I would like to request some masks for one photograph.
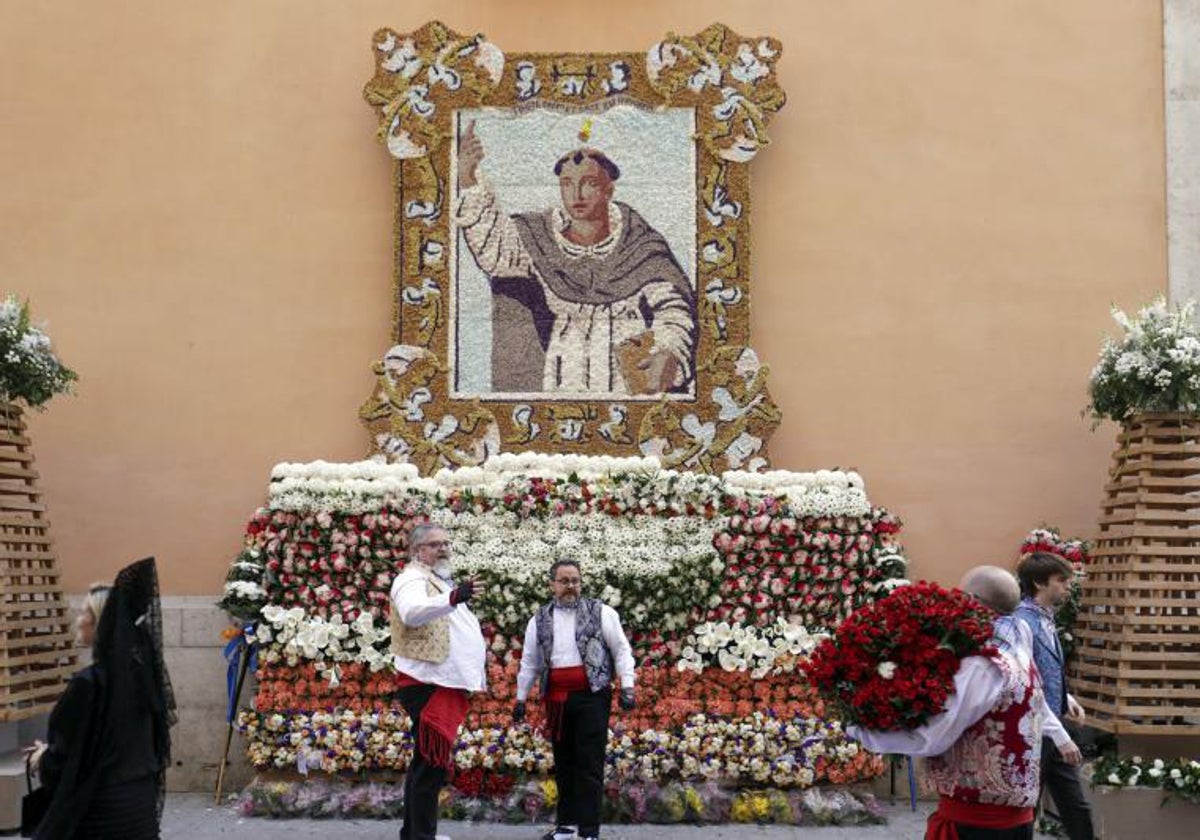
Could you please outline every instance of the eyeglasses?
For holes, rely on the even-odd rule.
[[[445,540],[447,541],[432,541],[424,542],[418,545],[417,548],[432,548],[437,549],[446,548],[450,548],[452,544],[451,541]]]
[[[582,585],[582,580],[578,578],[573,578],[571,579],[554,579],[553,582],[561,586],[568,587],[578,587]]]

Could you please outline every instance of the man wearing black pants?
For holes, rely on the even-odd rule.
[[[633,656],[616,611],[599,601],[581,597],[582,575],[577,560],[558,560],[550,569],[550,588],[554,600],[539,609],[527,626],[518,680],[514,722],[524,721],[528,696],[535,681],[540,681],[546,712],[546,736],[552,741],[558,797],[556,825],[542,840],[598,840],[603,800],[604,764],[614,675],[620,679],[620,707],[627,711],[635,708]]]
[[[392,649],[397,675],[397,699],[412,721],[413,755],[405,777],[404,819],[399,840],[437,840],[438,795],[453,764],[453,747],[466,714],[468,693],[485,688],[485,647],[479,623],[466,604],[479,589],[472,579],[456,584],[451,580],[450,541],[444,529],[430,525],[417,525],[409,535],[410,560],[391,588]]]
[[[1082,724],[1086,713],[1067,690],[1064,658],[1055,623],[1055,612],[1070,597],[1070,582],[1075,572],[1069,562],[1058,555],[1039,552],[1027,555],[1019,561],[1017,572],[1023,598],[1014,614],[1032,630],[1034,660],[1042,677],[1047,707],[1062,720]],[[1061,753],[1049,739],[1044,738],[1042,748],[1041,783],[1049,791],[1069,840],[1093,840],[1094,832],[1090,804],[1082,787],[1076,767],[1066,762]]]

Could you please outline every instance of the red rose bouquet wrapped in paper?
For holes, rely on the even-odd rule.
[[[801,669],[843,722],[875,730],[912,730],[942,710],[954,687],[954,678],[962,657],[985,653],[995,612],[958,590],[946,590],[932,583],[922,582],[898,588],[885,598],[856,610],[838,627],[834,635],[821,643]]]

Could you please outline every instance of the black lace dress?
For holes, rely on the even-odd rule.
[[[39,765],[42,782],[52,793],[51,805],[33,837],[51,840],[158,840],[165,776],[170,754],[169,728],[175,721],[173,694],[162,657],[161,622],[156,574],[152,558],[121,570],[99,620],[93,654],[94,664],[75,674],[50,716],[46,750]]]

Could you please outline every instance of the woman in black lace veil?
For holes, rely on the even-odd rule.
[[[96,623],[92,664],[75,674],[49,718],[47,746],[38,763],[42,783],[52,791],[51,805],[33,837],[43,840],[158,840],[170,745],[169,727],[176,721],[174,696],[163,658],[161,611],[154,558],[146,558],[119,572]]]

